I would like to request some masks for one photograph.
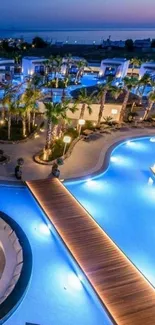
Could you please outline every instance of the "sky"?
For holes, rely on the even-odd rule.
[[[42,28],[47,29],[78,29],[87,28],[98,29],[106,27],[117,27],[121,28],[128,27],[147,28],[155,27],[155,0],[81,0],[0,0],[0,11],[1,15],[0,20],[0,29],[36,29]]]

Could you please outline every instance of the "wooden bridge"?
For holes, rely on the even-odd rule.
[[[57,230],[59,234],[87,277],[106,309],[114,324],[121,325],[155,325],[155,290],[150,284],[107,235],[97,224],[93,219],[68,191],[58,179],[47,179],[47,180],[31,181],[26,183],[28,187],[50,220]]]

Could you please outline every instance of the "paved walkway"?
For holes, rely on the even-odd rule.
[[[141,136],[146,135],[155,135],[155,128],[148,128],[146,129],[131,129],[127,131],[119,131],[108,134],[101,135],[96,139],[89,142],[79,141],[74,148],[72,153],[70,157],[66,159],[64,165],[60,167],[62,179],[73,178],[87,175],[95,172],[101,168],[104,160],[105,154],[110,146],[118,141],[131,137]],[[26,180],[44,179],[48,177],[51,172],[51,166],[41,165],[38,164],[33,161],[33,155],[43,148],[45,143],[46,131],[39,133],[39,137],[34,139],[30,139],[26,142],[21,143],[17,144],[0,144],[0,149],[3,149],[6,154],[10,156],[11,160],[9,164],[5,165],[0,165],[0,180],[15,180],[14,173],[14,168],[19,157],[23,157],[25,162],[23,168],[23,179]]]
[[[24,158],[25,164],[24,162],[23,171],[23,180],[27,179],[28,180],[33,179],[46,178],[49,174],[51,171],[51,166],[47,166],[36,164],[33,160],[33,155],[40,151],[44,146],[45,144],[46,131],[38,133],[39,137],[30,139],[28,141],[16,144],[0,144],[0,149],[3,149],[5,154],[9,155],[11,159],[10,163],[6,165],[0,165],[0,180],[4,179],[7,180],[15,180],[14,173],[14,169],[17,163],[17,159],[20,157]]]
[[[109,148],[109,147],[113,145],[119,141],[122,141],[131,137],[143,136],[148,135],[155,135],[155,128],[139,129],[141,128],[133,128],[126,131],[117,131],[110,134],[106,134],[102,135],[97,139],[93,141],[87,142],[83,141],[79,141],[74,148],[72,154],[69,158],[65,160],[65,164],[60,167],[61,171],[61,179],[76,178],[76,177],[85,176],[92,174],[96,172],[102,168],[106,152]]]

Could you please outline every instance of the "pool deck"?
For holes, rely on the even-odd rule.
[[[114,324],[121,325],[151,325],[155,324],[155,290],[151,285],[136,268],[101,228],[97,224],[87,212],[68,191],[59,180],[54,178],[44,180],[30,181],[26,182],[28,187],[54,226],[79,265],[87,277],[95,291],[106,308]]]

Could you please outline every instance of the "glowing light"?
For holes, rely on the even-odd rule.
[[[71,142],[71,137],[69,136],[64,136],[63,141],[63,142],[68,144],[69,143]]]
[[[110,159],[111,162],[117,162],[118,160],[118,158],[114,156],[113,155]]]
[[[37,134],[36,133],[34,137],[36,138],[38,138],[41,137]]]
[[[87,183],[91,183],[92,181],[91,177],[90,179],[89,177],[86,181]]]
[[[79,119],[78,124],[82,126],[83,125],[85,125],[85,120],[83,119]]]
[[[81,282],[80,277],[73,273],[72,273],[68,275],[68,283],[69,285],[72,289],[81,290],[82,286]]]
[[[118,110],[116,109],[112,109],[111,113],[114,115],[116,115],[118,112]]]
[[[155,137],[151,138],[150,137],[150,142],[155,142]]]
[[[40,223],[39,228],[40,233],[47,235],[51,235],[50,234],[49,226],[48,226],[45,224],[41,224]]]
[[[131,141],[127,141],[126,143],[127,145],[131,145]]]

